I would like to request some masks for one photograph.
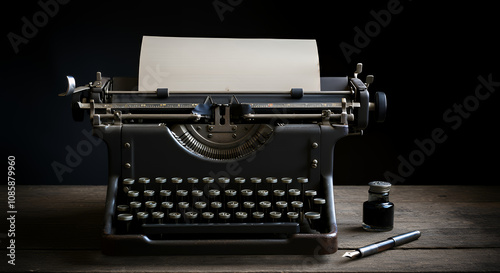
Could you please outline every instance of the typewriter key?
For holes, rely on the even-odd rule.
[[[261,201],[259,204],[260,207],[264,209],[267,209],[271,207],[271,202],[269,201]]]
[[[193,223],[195,222],[197,217],[198,217],[198,213],[193,211],[188,211],[190,212],[186,212],[185,215],[188,221],[188,223]]]
[[[285,209],[287,208],[287,204],[289,204],[285,201],[277,201],[276,204],[279,209]]]
[[[144,202],[149,201],[153,201],[155,192],[154,190],[146,190],[143,192]]]
[[[233,209],[238,208],[239,204],[237,201],[231,201],[227,202],[227,207],[231,209]]]
[[[215,202],[211,202],[211,204],[210,204],[212,209],[212,213],[213,211],[215,215],[218,215],[218,212],[221,207],[222,209],[222,203],[217,201]]]
[[[263,211],[266,216],[272,205],[273,204],[269,201],[261,201],[259,204],[260,207]]]
[[[145,201],[145,206],[147,210],[147,211],[151,216],[153,212],[154,212],[156,207],[157,207],[157,203],[154,201],[147,201],[146,203]],[[151,220],[148,222],[151,222],[152,219],[148,219]]]
[[[117,212],[121,213],[125,213],[130,211],[130,209],[128,205],[118,205],[117,208]]]
[[[129,203],[130,211],[131,214],[135,215],[139,210],[139,209],[142,205],[142,203],[137,201],[133,201]]]
[[[206,221],[204,222],[210,223],[210,220],[214,218],[214,213],[210,212],[203,212],[202,214],[202,218]]]
[[[288,177],[285,177],[281,178],[282,183],[287,184],[293,183],[292,182],[292,178]]]
[[[248,214],[252,214],[253,210],[255,207],[255,203],[253,202],[246,201],[248,202],[243,202],[243,206],[246,210]]]
[[[150,179],[146,177],[140,177],[138,181],[139,183],[144,185],[144,190],[147,190],[147,184],[151,183],[150,182]]]
[[[180,202],[185,201],[185,200],[188,194],[188,191],[186,190],[176,190],[176,195],[177,199],[176,201]]]
[[[289,189],[288,194],[290,196],[290,200],[293,201],[300,201],[298,200],[300,195],[301,195],[301,191],[298,189]]]
[[[283,177],[282,179],[281,177],[281,181],[284,185],[285,183],[285,193],[288,193],[289,191],[289,184],[293,183],[292,182],[292,178],[288,177]],[[289,200],[288,196],[286,196],[286,201],[288,202]]]
[[[279,220],[281,218],[282,214],[282,213],[275,211],[271,211],[269,214],[271,219],[272,219],[273,222],[275,222]]]
[[[254,192],[258,192],[258,184],[260,184],[262,180],[261,179],[261,178],[256,177],[252,177],[250,180],[253,185],[253,190]],[[258,202],[259,201],[257,196],[259,195],[255,195],[255,202]]]
[[[269,193],[267,190],[258,190],[257,193],[259,202],[262,201],[267,201]]]
[[[276,184],[278,180],[276,177],[267,177],[266,179],[266,183],[270,184],[270,189],[271,195],[274,191],[274,184]],[[273,205],[276,200],[275,199],[273,194],[270,199],[271,202]]]
[[[235,201],[237,198],[236,199],[237,191],[233,189],[227,189],[229,190],[225,190],[225,200],[230,201]]]
[[[192,205],[194,208],[194,204],[199,200],[203,198],[201,198],[203,195],[203,191],[201,190],[193,190],[191,191],[192,199]]]
[[[273,194],[275,198],[275,202],[278,201],[282,201],[284,199],[285,191],[283,190],[275,190],[274,189]]]
[[[245,183],[246,179],[245,181],[245,178],[241,177],[236,177],[235,179],[234,177],[234,182],[237,184],[241,184]]]
[[[239,223],[240,222],[245,222],[248,216],[247,212],[245,212],[239,211],[235,213],[235,216]]]
[[[217,215],[219,215],[219,219],[225,223],[228,223],[226,222],[230,219],[231,215],[230,213],[225,212],[221,212]]]
[[[166,201],[161,203],[161,208],[162,212],[163,212],[168,215],[170,212],[170,211],[173,207],[173,202],[170,202]]]
[[[298,180],[297,181],[302,184],[308,183],[308,181],[309,183],[308,178],[304,177],[300,177],[296,179]]]
[[[297,180],[297,182],[301,184],[301,191],[303,195],[305,192],[304,185],[309,182],[308,179],[309,178],[303,177],[298,177]],[[302,200],[306,199],[304,198],[306,197],[302,196]]]
[[[242,202],[251,201],[252,199],[253,191],[249,189],[242,189],[240,192],[241,197],[242,201]]]
[[[163,185],[164,184],[166,183],[167,179],[164,177],[156,177],[155,179],[155,183],[159,185],[159,191],[161,192]]]
[[[131,178],[126,178],[122,181],[123,186],[123,190],[125,193],[129,193],[127,192],[132,189],[132,185],[134,184],[135,180]]]
[[[175,184],[181,184],[183,181],[183,179],[179,177],[173,177],[171,180],[172,183]]]
[[[299,213],[295,212],[288,212],[287,215],[288,219],[289,217],[290,222],[296,222],[298,219]]]
[[[318,228],[314,226],[316,225],[315,224],[316,220],[319,220],[321,216],[320,217],[320,213],[316,212],[312,212],[310,211],[305,213],[305,216],[308,221],[311,228],[312,229]]]
[[[137,218],[139,221],[139,223],[140,225],[145,224],[148,222],[149,213],[144,211],[140,212],[137,213]]]
[[[215,202],[211,202],[211,207],[214,208],[218,209],[222,207],[222,203],[221,202],[217,202],[217,201]]]
[[[237,208],[239,207],[239,203],[236,201],[230,201],[228,202],[227,203],[227,209],[230,209],[233,215],[235,213]]]
[[[291,203],[292,207],[296,209],[300,209],[303,208],[303,202],[299,201],[292,201]]]
[[[289,189],[291,182],[292,184],[292,178],[288,177],[284,177],[282,178],[281,179],[281,183],[285,184],[285,200],[288,202],[290,202],[290,199],[288,195],[287,196],[288,192],[288,187]]]
[[[202,211],[206,208],[207,204],[206,202],[198,201],[199,202],[195,202],[194,207],[202,212],[204,212]]]
[[[169,212],[169,217],[173,222],[174,220],[175,224],[178,224],[178,222],[181,217],[181,213],[177,212],[171,212],[170,214]]]
[[[116,233],[119,234],[128,234],[130,230],[131,223],[133,218],[133,214],[123,213],[117,215],[117,222]]]
[[[189,177],[188,179],[187,177],[187,182],[191,184],[197,184],[199,182],[198,178],[194,177]]]
[[[217,201],[219,200],[220,192],[219,190],[214,189],[210,189],[208,192],[209,199],[212,201]]]
[[[249,189],[242,189],[240,192],[243,197],[251,197],[253,195],[253,191]]]
[[[257,177],[253,177],[249,180],[251,180],[251,183],[256,184],[260,184],[262,180],[260,180],[262,179]]]
[[[317,193],[315,190],[306,190],[305,193],[305,195],[307,199],[307,209],[313,209],[313,200]]]
[[[246,183],[245,182],[245,178],[241,177],[238,177],[234,178],[234,183],[238,185],[238,192],[240,193],[239,198],[239,200],[238,200],[240,203],[244,201],[246,201],[248,200],[244,200],[242,196],[241,197],[242,188],[242,184]]]
[[[323,198],[314,198],[313,203],[314,201],[314,209],[318,211],[321,215],[322,213],[322,211],[324,206],[326,202],[327,201]]]
[[[192,196],[195,197],[199,197],[203,196],[203,191],[201,190],[193,190],[191,193]]]
[[[183,179],[179,177],[174,177],[170,179],[172,180],[171,181],[175,186],[175,192],[178,192],[179,188],[179,183],[180,185],[183,181]],[[178,202],[182,200],[177,199],[176,201]]]
[[[225,195],[229,197],[233,197],[236,196],[237,192],[236,190],[232,189],[227,189],[229,190],[225,190]]]
[[[127,194],[129,202],[136,201],[138,199],[139,193],[138,191],[130,190],[127,193]]]
[[[220,184],[224,184],[224,186],[221,187],[224,188],[225,188],[225,183],[226,184],[230,183],[230,178],[226,177],[219,177],[218,179],[218,183]]]
[[[152,213],[153,223],[157,224],[161,224],[163,223],[164,213],[162,212],[156,211]]]
[[[288,207],[288,203],[285,201],[278,201],[277,203],[276,201],[276,206],[278,210],[280,210],[281,213],[284,214],[287,207]]]
[[[291,204],[295,211],[296,212],[297,212],[300,217],[300,222],[304,221],[303,220],[302,210],[303,206],[303,202],[301,201],[292,201]]]
[[[188,180],[187,181],[191,186],[191,191],[192,193],[195,189],[195,184],[198,184],[199,181],[198,178],[194,177],[190,177],[186,179]]]
[[[169,190],[161,190],[160,193],[160,197],[162,198],[160,198],[162,202],[167,201],[168,201],[170,196],[171,196],[172,192]]]
[[[252,218],[253,216],[254,221],[258,223],[263,221],[264,215],[264,213],[262,212],[257,211],[252,213]]]
[[[253,191],[249,189],[242,189],[240,192],[242,196],[248,197],[246,196],[251,196],[253,195]]]
[[[152,215],[153,221],[151,221],[155,224],[162,224],[164,219],[164,215],[166,215],[162,212],[156,211],[157,212],[153,212]],[[163,234],[157,234],[155,235],[150,235],[149,237],[152,239],[161,239],[163,236]]]
[[[180,210],[181,214],[184,214],[185,213],[187,208],[189,208],[189,203],[187,202],[179,202],[178,205],[178,209]]]
[[[207,184],[211,184],[214,183],[214,178],[210,177],[205,177],[202,179],[203,183]]]
[[[187,180],[188,183],[191,184],[192,188],[191,186],[191,190],[195,189],[194,188],[194,184],[197,184],[199,181],[199,179],[195,177],[188,177]]]
[[[267,183],[272,184],[276,184],[278,180],[277,179],[276,177],[267,177],[266,180]]]

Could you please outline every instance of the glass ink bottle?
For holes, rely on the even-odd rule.
[[[367,231],[389,231],[393,229],[394,215],[394,204],[389,201],[389,194],[391,186],[390,182],[374,181],[367,184],[370,185],[368,201],[363,203],[363,220],[362,227]]]

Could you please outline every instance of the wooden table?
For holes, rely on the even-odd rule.
[[[500,271],[500,187],[476,186],[413,186],[397,185],[392,188],[391,199],[396,205],[394,230],[390,232],[374,233],[362,231],[360,224],[362,215],[361,207],[367,196],[367,186],[335,186],[336,211],[338,227],[339,252],[325,256],[278,255],[268,256],[261,255],[247,256],[159,256],[137,257],[111,257],[100,253],[100,236],[106,187],[102,186],[16,186],[16,266],[7,265],[6,247],[8,223],[3,216],[0,227],[1,245],[0,271],[80,272],[85,271],[112,272],[138,271],[145,272],[240,272],[394,272],[432,271],[436,272],[457,271]],[[342,254],[346,251],[413,230],[419,230],[423,233],[419,240],[376,255],[356,260],[343,259]],[[0,189],[2,207],[7,208],[7,185]],[[6,208],[2,213],[8,214]]]

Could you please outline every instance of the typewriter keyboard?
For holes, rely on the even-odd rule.
[[[165,238],[166,234],[205,233],[219,234],[242,233],[275,233],[288,234],[318,232],[321,228],[322,219],[326,204],[325,199],[320,196],[317,190],[309,188],[309,180],[305,177],[293,178],[285,177],[281,178],[271,177],[260,178],[256,177],[247,178],[241,177],[230,178],[226,177],[206,177],[200,178],[190,177],[186,178],[176,177],[171,178],[159,177],[153,178],[141,177],[137,179],[129,178],[121,179],[116,200],[116,205],[115,221],[117,234],[143,234],[150,235],[154,238]]]

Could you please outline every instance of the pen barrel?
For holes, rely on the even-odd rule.
[[[389,238],[394,240],[395,244],[394,246],[399,246],[415,240],[419,238],[421,234],[420,231],[415,231],[411,232],[403,234]]]
[[[361,257],[368,256],[379,252],[384,251],[393,247],[402,245],[415,240],[419,238],[421,234],[420,231],[415,231],[407,233],[389,238],[386,240],[375,243],[358,249]]]
[[[358,251],[360,252],[360,256],[363,257],[378,253],[379,252],[389,249],[395,246],[395,242],[392,238],[387,240],[382,241],[363,247],[359,248]]]

